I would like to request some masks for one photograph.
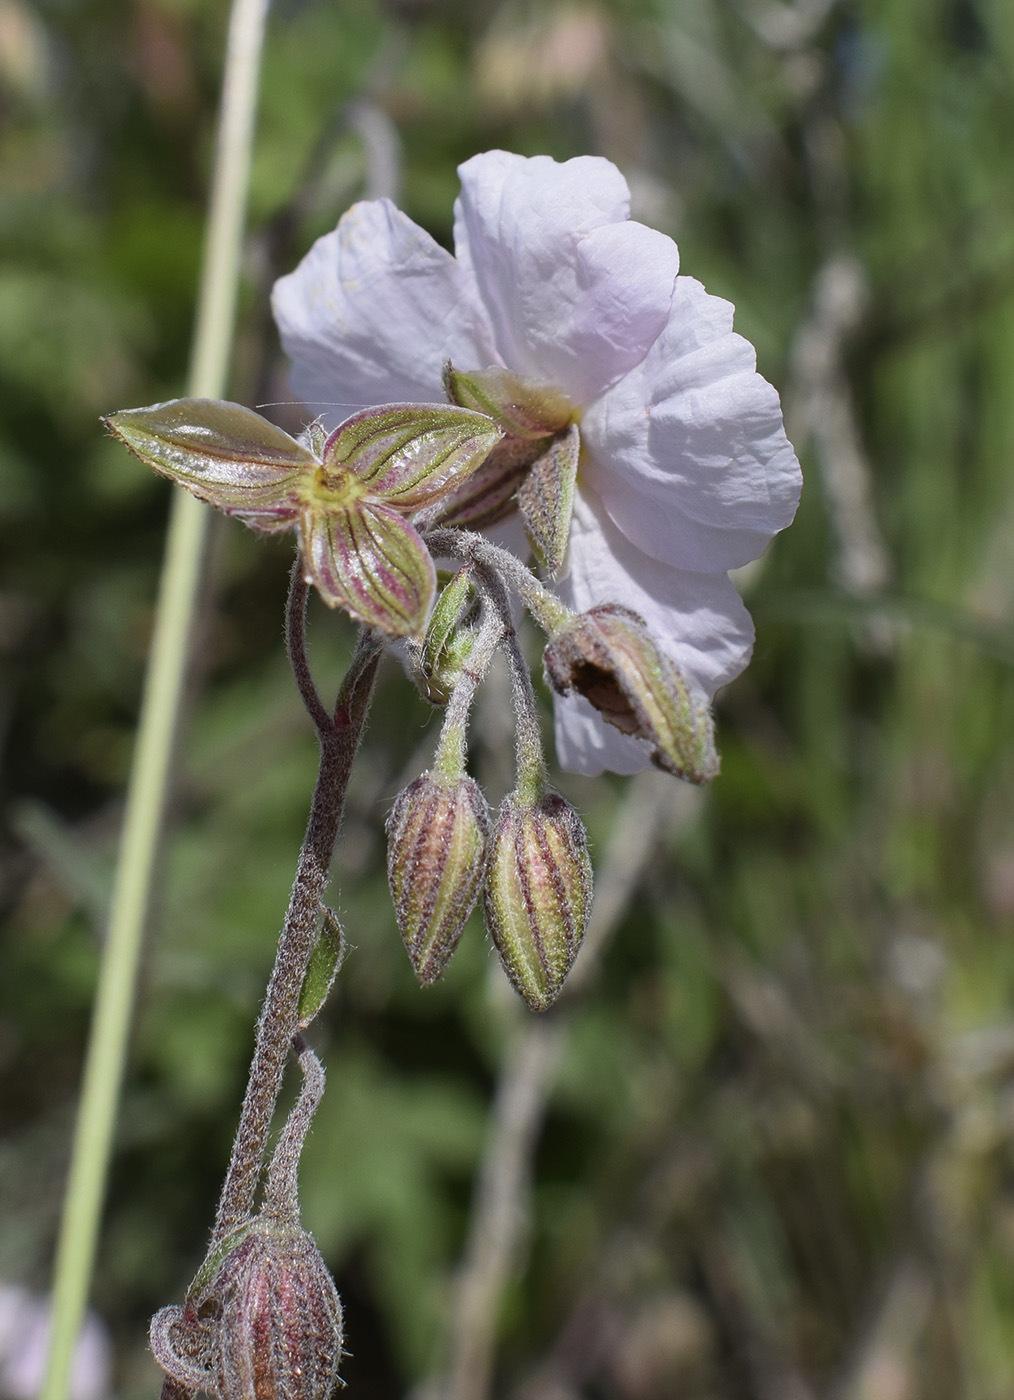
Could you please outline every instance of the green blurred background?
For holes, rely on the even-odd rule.
[[[1003,1400],[1014,1395],[1014,435],[1014,7],[1006,0],[541,0],[277,0],[270,20],[232,396],[256,404],[289,398],[265,297],[352,199],[386,193],[447,242],[459,160],[486,148],[611,157],[631,181],[635,216],[677,237],[684,269],[729,299],[782,399],[807,480],[796,524],[742,580],[759,632],[754,664],[718,701],[724,773],[705,795],[666,779],[561,781],[587,819],[612,916],[599,972],[567,1013],[533,1153],[531,1205],[501,1312],[495,1394],[513,1400]],[[224,0],[0,0],[0,727],[4,748],[0,842],[0,1281],[46,1288],[160,557],[168,488],[101,435],[98,414],[180,394],[184,383],[226,16]],[[203,599],[199,654],[146,964],[93,1301],[114,1335],[118,1395],[154,1395],[159,1375],[144,1347],[147,1315],[181,1296],[202,1252],[239,1105],[252,1025],[294,866],[314,769],[314,744],[284,666],[280,630],[289,548],[220,522]],[[355,948],[317,1033],[330,1087],[305,1159],[305,1209],[347,1302],[353,1400],[395,1400],[443,1365],[454,1271],[504,1047],[526,1033],[474,923],[442,986],[418,990],[394,928],[383,872],[383,819],[396,792],[429,761],[429,710],[389,664],[354,785],[333,898]],[[476,769],[495,799],[511,781],[496,680],[480,711]],[[311,619],[314,664],[331,685],[349,652],[351,626],[322,610]]]

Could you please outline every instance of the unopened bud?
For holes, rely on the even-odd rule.
[[[592,871],[584,825],[574,808],[555,792],[548,791],[532,802],[515,793],[504,800],[491,836],[489,866],[484,899],[487,926],[508,977],[532,1011],[545,1011],[560,993],[585,931],[592,903]]]
[[[209,1289],[209,1299],[220,1305],[215,1363],[217,1400],[329,1400],[338,1383],[342,1350],[342,1310],[337,1291],[313,1238],[300,1228],[261,1218],[224,1258]]]
[[[440,591],[421,646],[417,671],[419,687],[424,697],[434,704],[446,704],[471,656],[476,634],[474,625],[478,615],[478,599],[472,579],[471,566],[466,565],[451,577]]]
[[[423,773],[398,796],[388,822],[388,877],[399,929],[418,979],[427,986],[438,979],[455,949],[481,890],[485,867],[489,821],[488,806],[477,784],[465,774],[450,779],[437,773]]]
[[[706,699],[691,686],[674,661],[659,650],[639,615],[619,605],[606,604],[575,616],[553,636],[543,656],[547,681],[560,694],[577,693],[585,697],[607,721],[623,732],[651,744],[652,761],[657,767],[698,784],[712,780],[719,770],[712,718]]]

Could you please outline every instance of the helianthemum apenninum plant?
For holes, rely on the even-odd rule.
[[[341,1306],[315,1245],[299,1224],[297,1171],[300,1149],[323,1089],[323,1071],[301,1035],[325,999],[343,955],[343,934],[322,901],[351,770],[381,653],[393,641],[412,679],[445,715],[432,766],[398,796],[388,822],[390,884],[398,927],[420,982],[439,979],[478,900],[506,975],[533,1012],[546,1011],[560,994],[587,925],[593,890],[587,839],[578,812],[550,786],[531,678],[514,630],[519,605],[545,634],[544,676],[555,697],[557,759],[568,771],[632,773],[651,764],[697,784],[719,772],[710,701],[748,662],[753,627],[727,571],[756,558],[794,513],[801,481],[775,392],[757,373],[753,348],[732,330],[732,307],[678,272],[677,246],[666,236],[630,220],[627,184],[610,162],[589,156],[564,163],[491,151],[462,166],[453,257],[386,200],[357,204],[275,289],[274,310],[302,400],[358,406],[346,420],[315,419],[298,440],[238,404],[188,399],[110,415],[108,428],[144,462],[259,532],[296,531],[298,550],[288,605],[288,647],[296,682],[320,738],[320,771],[277,959],[262,1012],[244,1107],[208,1255],[181,1307],[164,1308],[153,1321],[152,1345],[172,1397],[203,1391],[226,1400],[326,1400],[338,1382],[342,1345]],[[516,724],[516,781],[494,816],[466,767],[468,722],[475,695],[498,651],[509,664]],[[360,643],[333,710],[323,703],[307,667],[304,626],[309,587],[360,623]],[[290,1050],[303,1071],[303,1087],[259,1188],[281,1079]]]

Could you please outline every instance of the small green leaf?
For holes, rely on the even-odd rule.
[[[323,905],[323,921],[318,938],[311,953],[300,995],[298,1010],[298,1030],[305,1030],[324,1004],[348,951],[348,945],[338,920],[333,911]]]
[[[111,433],[144,463],[191,491],[197,497],[265,532],[289,528],[299,516],[299,482],[316,463],[311,453],[282,430],[240,404],[208,399],[178,399],[144,408],[117,412],[103,420]]]
[[[372,496],[380,497],[401,511],[413,511],[442,498],[469,477],[485,460],[504,434],[488,416],[451,405],[398,404],[365,410],[348,419],[329,438],[322,457],[325,470],[342,469],[353,472],[366,484]]]
[[[361,500],[341,509],[305,508],[300,524],[301,547],[308,581],[313,583],[329,606],[343,608],[358,620],[394,636],[416,635],[423,630],[435,595],[436,575],[433,561],[416,530],[394,509],[377,501]]]
[[[571,425],[567,432],[554,439],[550,446],[534,462],[518,490],[517,501],[527,537],[542,571],[549,579],[556,579],[563,565],[568,545],[580,448],[579,432],[576,425]]]

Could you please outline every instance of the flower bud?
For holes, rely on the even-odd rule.
[[[546,1010],[558,996],[584,935],[592,903],[592,871],[584,825],[574,808],[555,792],[547,791],[534,801],[527,801],[516,792],[504,800],[491,836],[489,865],[484,900],[487,927],[509,979],[533,1012]]]
[[[489,819],[487,804],[476,782],[466,775],[448,778],[436,773],[423,773],[398,796],[388,822],[388,877],[399,929],[419,981],[427,985],[437,981],[455,949],[481,889],[485,866]]]
[[[476,637],[475,624],[479,612],[477,594],[473,583],[471,565],[466,565],[451,577],[440,591],[419,652],[417,672],[417,683],[423,696],[433,704],[445,706],[472,654]]]
[[[342,1307],[333,1281],[313,1238],[299,1227],[261,1218],[222,1260],[207,1294],[220,1306],[214,1362],[217,1400],[329,1400],[340,1379],[338,1374],[342,1351]]]
[[[638,614],[619,605],[605,604],[574,617],[553,635],[543,657],[547,681],[559,694],[578,693],[588,700],[609,724],[652,745],[652,762],[659,768],[699,784],[713,779],[720,769],[708,701],[693,689],[674,661],[659,650]]]

